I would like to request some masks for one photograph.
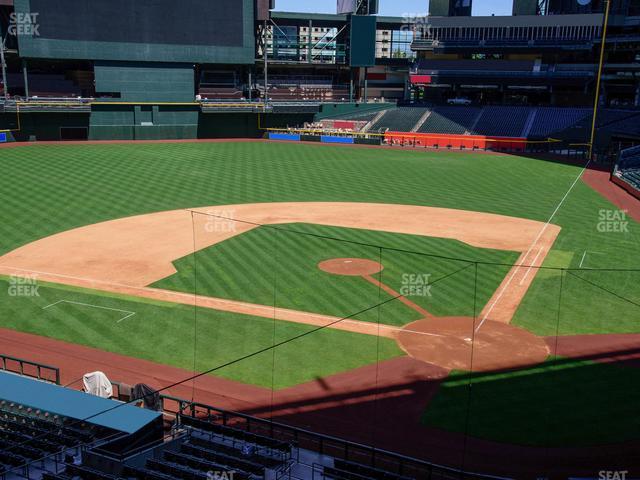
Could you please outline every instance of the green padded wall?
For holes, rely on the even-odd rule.
[[[119,101],[128,102],[195,102],[195,82],[193,65],[187,64],[169,64],[122,62],[96,62],[94,69],[97,96],[101,93],[115,93],[120,94]]]
[[[17,141],[26,141],[33,139],[40,141],[57,141],[61,139],[60,134],[60,129],[64,127],[81,128],[89,128],[89,114],[85,113],[20,113],[20,130],[12,132],[11,136]],[[0,129],[17,129],[16,113],[5,113],[0,115]]]
[[[21,114],[21,130],[13,135],[17,141],[26,141],[33,137],[39,141],[60,141],[60,127],[89,127],[89,140],[147,140],[213,138],[259,138],[265,133],[259,128],[296,126],[313,120],[313,114],[264,114],[233,112],[229,113],[200,113],[198,107],[154,105],[151,109],[154,126],[144,126],[133,123],[136,113],[136,105],[93,105],[91,115],[84,113],[29,113]],[[0,129],[16,129],[16,113],[2,113],[0,117]],[[189,123],[175,123],[180,121]]]
[[[89,136],[90,140],[110,140],[173,139],[197,139],[198,131],[199,105],[141,105],[93,104],[91,114]]]

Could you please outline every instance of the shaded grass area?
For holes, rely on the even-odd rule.
[[[10,296],[10,279],[0,277],[2,327],[39,335],[190,370],[204,371],[224,364],[288,339],[296,337],[315,329],[311,326],[198,308],[195,314],[193,307],[116,295],[100,294],[87,290],[51,284],[39,284],[36,296]],[[280,389],[398,356],[403,354],[393,340],[328,329],[324,329],[215,372],[216,376],[268,388]],[[136,314],[119,322],[127,313],[107,309],[117,309]]]
[[[433,314],[440,316],[474,316],[474,304],[482,306],[487,302],[519,255],[515,252],[476,248],[455,240],[385,232],[305,224],[288,224],[275,227],[259,227],[197,252],[194,259],[191,255],[173,262],[178,272],[152,285],[157,288],[191,292],[197,287],[198,294],[244,301],[280,307],[344,317],[356,314],[357,319],[394,325],[402,325],[421,318],[420,314],[398,301],[388,302],[392,296],[361,277],[334,275],[320,270],[317,265],[324,260],[336,258],[364,258],[381,263],[385,268],[375,278]],[[450,260],[444,257],[466,259],[504,264],[479,270],[477,285],[473,265],[468,261]],[[368,308],[383,302],[387,302],[381,310]],[[443,257],[415,254],[406,252],[428,252]],[[385,245],[381,249],[370,245]]]
[[[441,386],[422,418],[422,424],[505,443],[547,447],[603,445],[639,439],[640,419],[637,414],[637,406],[640,401],[640,390],[631,386],[640,383],[640,369],[578,360],[558,359],[539,366],[511,372],[476,374],[454,372]]]
[[[135,144],[30,146],[2,150],[0,157],[0,190],[3,194],[0,254],[37,239],[76,227],[131,215],[171,209],[255,202],[294,201],[345,201],[390,203],[435,206],[501,214],[547,221],[579,173],[578,167],[514,156],[496,156],[480,154],[349,148],[271,143],[229,143]],[[619,304],[610,298],[637,298],[640,287],[636,274],[622,272],[615,275],[603,275],[597,279],[610,293],[578,288],[566,301],[568,305],[559,328],[551,306],[558,304],[558,276],[537,276],[514,319],[515,324],[541,335],[553,333],[639,332],[638,307],[626,302]],[[640,267],[640,237],[638,223],[631,220],[625,232],[603,232],[598,229],[602,211],[615,211],[616,207],[579,181],[552,221],[563,228],[553,248],[565,256],[550,259],[564,267],[578,268],[584,255],[586,268],[622,267]],[[580,312],[600,311],[601,305],[614,302],[615,309],[607,311],[612,322],[596,321]]]

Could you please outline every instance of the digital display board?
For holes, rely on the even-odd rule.
[[[192,63],[253,63],[255,56],[254,0],[130,0],[14,0],[16,14],[31,19],[29,33],[17,36],[20,52],[22,57],[121,61],[187,62]]]
[[[103,42],[117,42],[194,45],[242,46],[243,38],[243,2],[236,0],[216,0],[212,2],[203,2],[199,0],[117,0],[101,1],[97,0],[30,0],[31,12],[38,12],[39,36],[48,39]]]
[[[352,15],[350,29],[350,65],[353,67],[370,67],[375,66],[376,42],[376,29],[377,21],[375,16]]]

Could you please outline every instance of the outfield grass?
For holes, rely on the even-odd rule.
[[[400,326],[423,317],[399,301],[389,301],[394,297],[360,277],[333,275],[320,270],[317,266],[321,261],[334,258],[365,258],[382,263],[384,268],[375,278],[398,292],[412,285],[407,275],[429,275],[430,288],[409,296],[410,300],[437,316],[474,316],[474,307],[481,309],[498,287],[510,267],[502,266],[481,269],[476,286],[474,268],[469,268],[470,263],[407,253],[399,250],[434,252],[450,258],[467,258],[508,265],[516,261],[520,253],[472,247],[456,240],[374,231],[305,224],[288,224],[275,227],[259,227],[198,252],[195,259],[190,255],[174,262],[177,272],[151,286],[193,293],[196,284],[198,294],[271,305],[275,302],[280,307],[344,317],[361,312],[352,318]],[[382,310],[366,309],[386,301]],[[385,250],[367,245],[386,245]]]
[[[454,373],[443,383],[422,418],[423,424],[510,444],[557,447],[614,444],[637,439],[640,428],[640,418],[637,414],[637,406],[640,401],[640,390],[634,387],[640,380],[640,369],[592,362],[560,359],[539,366],[511,372],[468,375],[462,372]]]
[[[34,240],[75,227],[130,215],[180,208],[253,202],[295,201],[346,201],[412,204],[481,211],[547,221],[581,170],[577,167],[513,156],[459,153],[367,149],[274,143],[229,143],[136,144],[33,146],[2,150],[0,188],[4,193],[2,233],[0,237],[0,254]],[[600,210],[612,210],[616,207],[579,181],[553,221],[563,227],[553,249],[565,253],[566,266],[577,268],[586,250],[586,267],[640,267],[640,242],[638,224],[630,220],[629,231],[624,233],[600,233],[597,228]],[[558,275],[536,278],[513,322],[539,334],[561,333],[640,332],[637,307],[627,302],[620,308],[606,313],[616,321],[606,322],[592,318],[590,308],[610,302],[611,295],[595,287],[576,289],[561,302],[567,303],[559,326],[552,307],[558,304]],[[637,275],[620,273],[613,278],[603,276],[604,287],[623,297],[638,297]]]
[[[310,331],[314,327],[288,322],[198,308],[194,318],[194,307],[108,294],[53,284],[40,284],[35,297],[9,296],[9,278],[0,277],[2,327],[53,338],[98,349],[148,360],[189,370],[205,371]],[[403,354],[393,340],[329,329],[324,329],[212,373],[217,376],[268,388],[279,389],[363,366]],[[121,321],[129,313],[136,313]]]

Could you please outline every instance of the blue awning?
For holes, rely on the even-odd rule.
[[[10,373],[0,372],[0,399],[66,417],[79,420],[85,420],[90,423],[130,434],[136,432],[160,417],[161,413],[140,408],[114,400],[104,399],[75,390],[51,384]]]

